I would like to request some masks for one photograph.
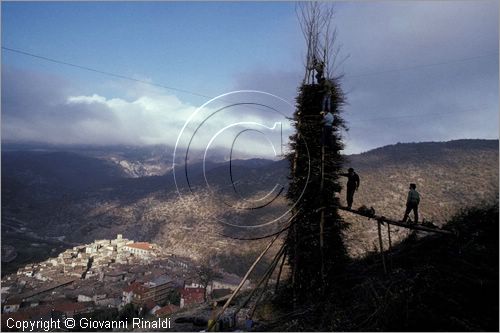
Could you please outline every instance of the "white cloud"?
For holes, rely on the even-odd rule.
[[[7,70],[3,77],[4,86],[2,102],[3,115],[2,128],[2,139],[12,141],[30,141],[63,144],[94,144],[98,145],[117,144],[138,145],[161,144],[173,146],[188,119],[190,120],[179,143],[181,147],[186,147],[191,140],[191,150],[204,150],[208,144],[222,128],[229,128],[214,139],[210,148],[228,156],[232,143],[238,132],[247,129],[259,130],[270,137],[275,146],[280,144],[279,131],[270,131],[260,124],[270,127],[277,121],[283,122],[284,118],[267,110],[236,106],[225,109],[219,108],[234,102],[253,102],[252,97],[247,96],[231,95],[231,100],[225,100],[210,104],[202,109],[185,102],[163,90],[155,88],[146,89],[128,85],[127,89],[136,92],[132,94],[124,90],[126,98],[93,94],[84,95],[74,94],[68,95],[67,84],[57,83],[41,87],[37,84],[31,84],[33,73]],[[254,131],[249,131],[238,138],[234,148],[247,155],[255,155],[270,158],[273,151],[261,133]],[[230,126],[237,123],[244,123],[237,126]],[[37,73],[38,78],[44,75]]]
[[[78,96],[70,97],[66,100],[69,104],[73,103],[76,104],[81,103],[85,104],[100,103],[105,103],[106,101],[107,100],[103,97],[95,94],[91,96]]]

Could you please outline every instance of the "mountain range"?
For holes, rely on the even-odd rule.
[[[17,250],[17,258],[1,264],[8,271],[25,263],[41,259],[70,246],[104,238],[114,238],[118,232],[135,241],[153,241],[162,245],[174,254],[200,259],[204,256],[230,253],[236,256],[245,256],[263,246],[266,241],[249,241],[233,239],[229,237],[251,238],[264,236],[282,227],[289,215],[290,204],[285,200],[289,170],[288,161],[253,159],[230,161],[216,160],[176,166],[174,182],[171,153],[172,149],[164,146],[136,147],[117,146],[109,147],[79,147],[2,145],[2,246]],[[416,183],[421,196],[421,217],[439,224],[462,208],[484,201],[491,201],[498,197],[498,140],[458,140],[446,142],[407,143],[383,147],[360,154],[345,156],[344,168],[353,167],[361,177],[361,186],[355,196],[354,207],[363,205],[374,208],[378,214],[397,219],[402,217],[409,183]],[[377,229],[371,221],[342,212],[342,218],[351,225],[346,234],[348,249],[353,256],[361,256],[372,249]],[[404,232],[394,236],[394,241],[404,238]],[[341,196],[341,202],[345,204],[344,193],[332,194]]]

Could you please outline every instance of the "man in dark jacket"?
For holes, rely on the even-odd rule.
[[[355,192],[359,187],[360,183],[360,179],[357,173],[355,173],[353,168],[349,168],[347,173],[343,173],[339,175],[344,176],[348,178],[347,187],[346,199],[347,201],[348,209],[352,208],[354,194]]]
[[[403,222],[406,222],[408,218],[410,212],[413,210],[414,214],[414,222],[417,223],[419,218],[418,213],[418,206],[420,201],[420,197],[418,192],[416,190],[416,184],[412,183],[411,183],[407,198],[405,216],[404,214]]]

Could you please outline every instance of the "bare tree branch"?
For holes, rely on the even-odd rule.
[[[305,68],[304,83],[313,83],[314,71],[318,71],[319,66],[323,66],[322,70],[327,77],[334,77],[334,73],[337,67],[337,62],[340,51],[340,45],[337,45],[337,31],[334,25],[334,8],[331,3],[318,2],[315,1],[311,2],[298,2],[295,8],[303,36],[306,42],[307,48],[305,59]]]

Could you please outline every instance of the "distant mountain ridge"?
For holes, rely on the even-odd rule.
[[[32,231],[31,238],[38,237],[50,241],[64,236],[65,241],[76,243],[92,241],[98,238],[113,238],[118,233],[135,240],[151,240],[170,248],[176,254],[197,257],[211,251],[234,251],[242,253],[255,247],[256,243],[243,243],[220,236],[223,232],[235,233],[233,229],[222,226],[216,220],[226,218],[235,223],[258,223],[286,210],[288,204],[282,196],[267,212],[243,211],[233,213],[208,190],[199,190],[180,201],[170,169],[163,175],[133,177],[118,163],[112,162],[110,156],[118,156],[139,163],[150,161],[169,162],[164,147],[132,147],[130,151],[120,153],[116,147],[93,149],[69,152],[47,151],[7,150],[2,152],[2,220],[9,223],[2,226],[2,243],[15,246],[21,236]],[[402,217],[408,184],[414,182],[422,196],[421,217],[437,221],[447,218],[459,209],[477,202],[490,200],[498,196],[498,140],[455,140],[457,141],[397,144],[379,148],[360,154],[346,156],[345,169],[352,165],[361,177],[361,186],[355,197],[354,206],[373,206],[379,214],[394,218]],[[232,161],[236,189],[243,195],[254,195],[267,192],[276,184],[287,186],[288,160],[274,161],[251,159]],[[374,230],[371,222],[366,223],[352,216],[343,214],[345,220],[352,223],[348,236],[351,253],[358,255],[370,248]],[[211,185],[225,189],[227,195],[235,195],[229,176],[229,162],[206,162],[206,176]],[[203,188],[204,180],[202,164],[194,163],[189,165],[191,181],[199,188]],[[180,177],[185,171],[179,166]],[[20,222],[25,231],[20,232]],[[343,203],[345,193],[340,194]]]
[[[374,208],[378,214],[395,219],[402,219],[405,208],[406,197],[410,183],[416,183],[421,199],[419,210],[420,220],[430,220],[439,225],[464,208],[487,202],[492,202],[498,197],[499,189],[499,140],[456,140],[454,141],[398,144],[379,148],[365,153],[347,156],[345,167],[352,166],[361,177],[361,186],[355,195],[354,208],[363,205]],[[373,249],[377,235],[376,224],[348,213],[343,213],[344,220],[351,222],[351,230],[347,235],[350,252],[354,255],[360,255]],[[341,202],[345,203],[344,193],[340,193]],[[401,233],[398,238],[404,237]]]
[[[498,140],[455,140],[453,141],[397,144],[375,149],[365,153],[348,156],[345,166],[351,166],[356,169],[361,176],[363,185],[360,190],[356,201],[360,204],[373,205],[380,208],[391,203],[403,203],[409,183],[416,183],[418,191],[423,195],[422,208],[425,216],[443,219],[455,210],[474,201],[487,200],[491,197],[498,196],[498,158],[499,144]],[[390,213],[397,214],[395,210],[390,207],[386,207]]]
[[[366,165],[374,162],[374,158],[378,159],[386,163],[414,162],[418,163],[435,161],[435,157],[443,158],[443,154],[452,154],[458,150],[468,152],[489,150],[498,151],[499,147],[499,140],[473,139],[463,139],[444,142],[430,142],[408,143],[401,143],[380,147],[363,153],[348,155],[348,159],[357,163]]]

